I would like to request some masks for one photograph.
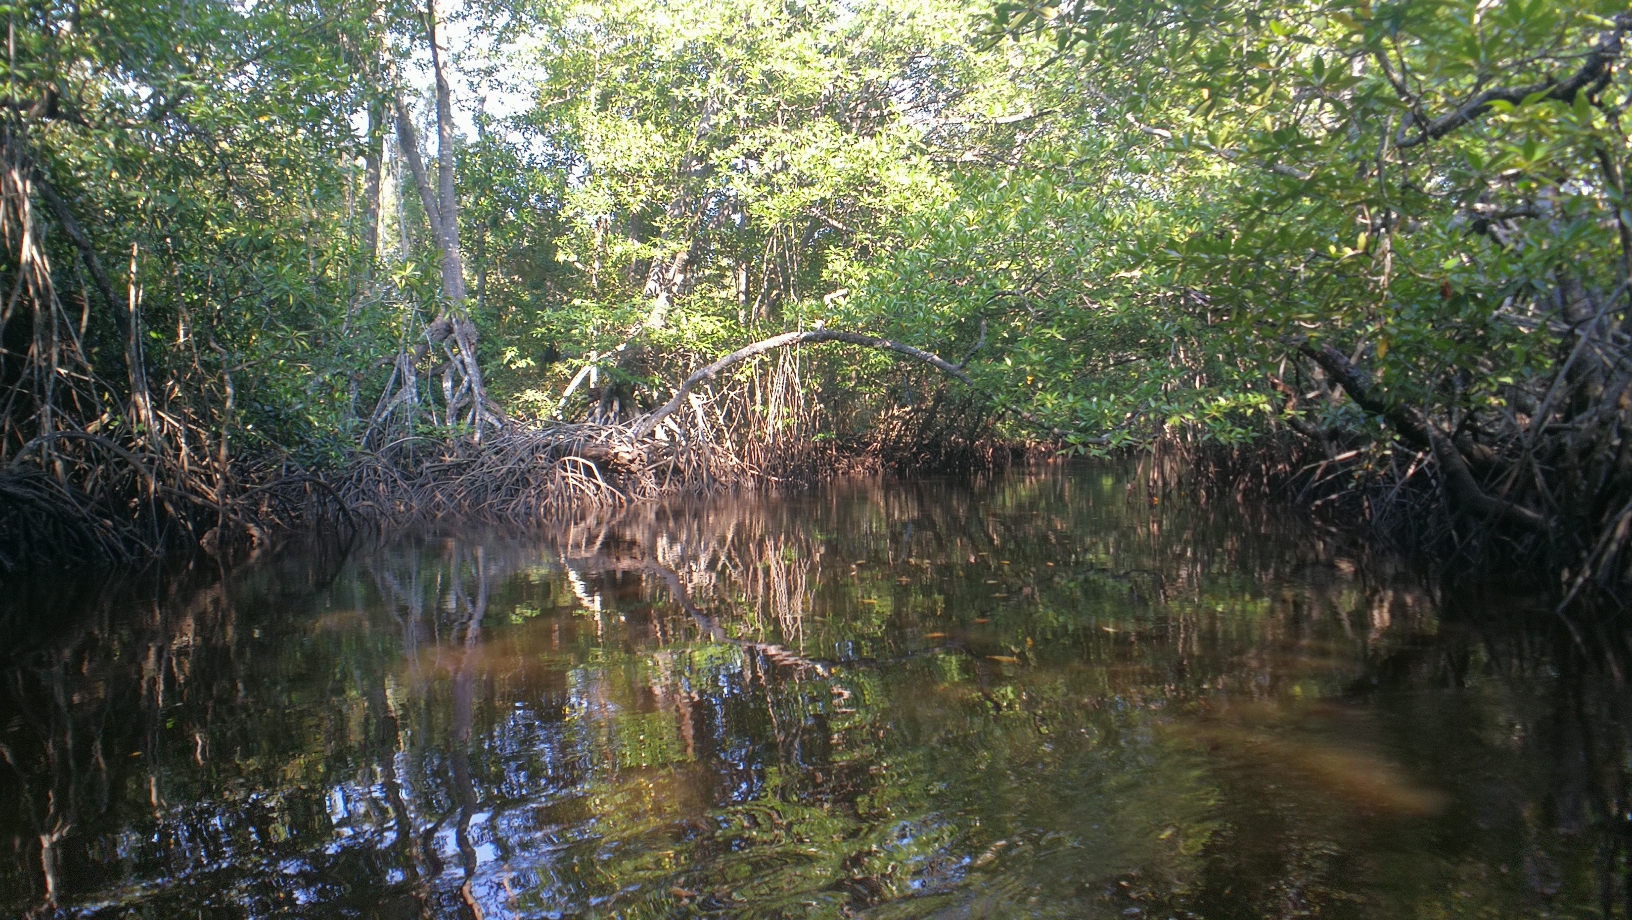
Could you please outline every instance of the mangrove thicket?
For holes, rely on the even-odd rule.
[[[1250,476],[1417,533],[1473,561],[1517,560],[1562,598],[1615,595],[1632,576],[1632,249],[1625,0],[1108,0],[1100,2],[542,0],[247,2],[229,0],[25,0],[7,5],[0,156],[0,569],[81,559],[130,560],[199,547],[224,555],[283,529],[473,515],[532,522],[680,490],[805,481],[860,466],[929,469],[1000,462],[1017,451],[1183,450],[1238,483]]]

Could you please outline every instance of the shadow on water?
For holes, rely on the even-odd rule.
[[[142,589],[84,597],[13,593],[0,645],[0,913],[96,917],[1173,917],[1626,916],[1629,702],[1621,676],[1565,633],[1486,614],[1503,599],[1434,598],[1405,572],[1335,536],[1261,510],[1151,500],[1123,469],[1081,467],[1023,472],[976,483],[849,484],[799,498],[646,506],[550,534],[414,535],[345,556],[310,547],[216,581],[172,579]]]

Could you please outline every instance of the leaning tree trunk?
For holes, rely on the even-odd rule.
[[[444,376],[447,420],[450,424],[462,416],[462,407],[469,405],[469,418],[478,442],[488,424],[502,422],[502,417],[487,395],[476,349],[478,334],[468,315],[459,232],[455,142],[450,87],[437,37],[437,10],[435,0],[430,0],[426,9],[426,21],[435,81],[435,110],[438,145],[436,183],[432,185],[410,112],[399,91],[393,99],[397,136],[418,192],[440,257],[443,307],[427,330],[427,340],[418,357],[439,346],[445,349],[448,359]]]

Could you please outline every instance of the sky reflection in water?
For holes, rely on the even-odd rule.
[[[649,507],[552,535],[413,538],[357,554],[292,553],[217,584],[52,610],[44,601],[14,613],[0,672],[0,890],[0,912],[109,917],[1247,917],[1570,916],[1623,907],[1626,694],[1607,677],[1572,663],[1571,649],[1540,638],[1444,623],[1410,578],[1344,554],[1343,542],[1292,521],[1151,495],[1133,471],[1085,467],[1023,472],[982,483],[847,484],[806,497]]]

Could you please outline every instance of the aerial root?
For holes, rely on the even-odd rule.
[[[9,455],[0,471],[0,571],[94,560],[117,563],[146,561],[175,550],[197,548],[224,558],[261,549],[280,532],[326,532],[347,540],[363,527],[468,520],[528,525],[567,521],[663,496],[812,483],[841,472],[1004,465],[1017,455],[991,436],[992,410],[978,395],[943,378],[968,384],[961,369],[909,346],[864,336],[818,330],[775,337],[732,354],[689,377],[660,410],[619,423],[561,422],[530,428],[512,422],[478,437],[419,437],[406,425],[395,439],[358,453],[329,477],[228,455],[205,421],[156,409],[153,429],[58,430],[30,439]],[[855,406],[842,416],[815,400],[798,345],[830,342],[870,346],[907,355],[942,375],[924,380],[902,371],[899,390],[925,394],[926,400],[858,416]],[[719,391],[706,384],[736,364],[747,364]],[[866,436],[834,437],[834,431],[868,431]]]

